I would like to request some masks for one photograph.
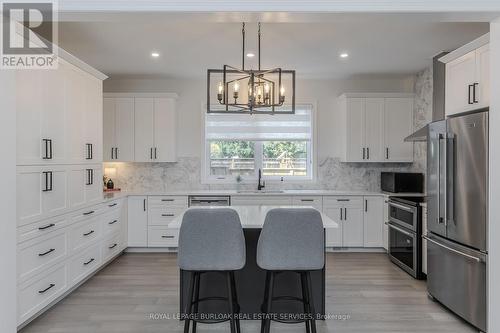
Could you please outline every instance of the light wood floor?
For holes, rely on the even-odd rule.
[[[124,254],[51,309],[21,331],[23,333],[114,333],[182,332],[182,323],[175,319],[150,319],[150,313],[170,314],[178,312],[178,273],[175,254]],[[348,253],[334,253],[327,256],[327,312],[336,315],[349,315],[347,320],[329,320],[318,323],[318,332],[376,332],[380,333],[393,332],[411,333],[416,332],[474,332],[475,330],[436,303],[427,298],[425,282],[415,280],[389,262],[385,254]],[[292,325],[272,324],[271,332],[305,332],[303,324]],[[200,325],[197,332],[229,332],[228,323],[216,325]],[[254,321],[242,322],[242,332],[259,332],[259,323]]]

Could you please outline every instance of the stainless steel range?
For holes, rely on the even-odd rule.
[[[388,252],[390,260],[414,277],[421,280],[424,276],[422,272],[422,242],[421,238],[422,232],[422,216],[420,203],[425,199],[422,197],[390,197],[388,204],[389,206],[389,220],[388,224],[389,230],[389,237]]]

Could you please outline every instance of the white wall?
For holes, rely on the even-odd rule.
[[[500,125],[500,96],[497,91],[500,91],[500,17],[490,24],[490,36],[491,94],[491,105],[489,114],[490,130],[489,152],[490,156],[489,192],[489,258],[488,266],[489,270],[488,279],[489,294],[488,323],[488,332],[500,332],[500,290],[500,248],[500,211],[500,207],[498,204],[500,201],[500,175],[497,170],[500,170],[500,131],[498,130]]]
[[[339,157],[341,152],[340,141],[340,135],[339,110],[336,102],[339,95],[345,92],[413,92],[413,75],[393,77],[381,76],[362,77],[340,80],[315,80],[297,79],[297,103],[316,103],[317,107],[318,157]],[[104,82],[104,92],[175,92],[179,94],[179,99],[177,103],[178,119],[177,145],[179,157],[200,157],[201,151],[201,137],[202,105],[206,100],[206,79],[116,79],[110,78]]]
[[[16,125],[15,102],[15,72],[4,70],[0,70],[0,131],[3,144],[0,145],[0,156],[2,156],[0,167],[0,173],[2,176],[2,182],[0,188],[0,209],[1,213],[0,228],[0,326],[2,332],[9,333],[16,331],[16,291],[17,287],[16,278],[16,187],[16,138],[15,131]]]

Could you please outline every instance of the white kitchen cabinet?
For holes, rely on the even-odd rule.
[[[342,162],[413,162],[413,143],[404,143],[404,138],[413,132],[413,94],[384,94],[380,93],[364,94],[344,94],[340,98],[342,121],[346,125],[342,127],[343,149]]]
[[[489,55],[489,36],[485,35],[458,49],[439,59],[446,64],[445,104],[445,112],[446,116],[450,116],[483,108],[489,107],[490,102]]]
[[[85,138],[84,134],[85,114],[86,93],[85,90],[86,78],[84,73],[76,68],[68,66],[64,68],[66,80],[65,101],[65,109],[69,111],[66,114],[66,121],[65,128],[67,129],[66,146],[69,163],[76,164],[83,163],[85,160]]]
[[[148,247],[148,219],[147,196],[130,196],[128,199],[128,247]]]
[[[384,225],[383,221],[384,211],[383,213],[384,205],[384,198],[377,196],[370,196],[364,198],[364,218],[363,216],[364,224],[364,247],[383,247],[384,241],[383,233]]]
[[[69,208],[76,209],[87,205],[99,203],[102,199],[102,165],[72,165],[68,167],[68,192]]]
[[[140,162],[150,162],[154,160],[154,121],[155,123],[154,114],[154,100],[151,98],[135,98],[134,104],[135,110],[134,120],[135,142],[135,161]]]
[[[67,185],[68,177],[67,168],[63,166],[30,166],[26,167],[17,167],[17,198],[16,202],[17,206],[17,212],[18,226],[34,222],[40,219],[63,213],[67,208]]]
[[[292,204],[295,206],[310,206],[318,210],[318,211],[322,211],[323,209],[323,200],[322,196],[293,196],[292,199]]]
[[[414,102],[412,98],[386,98],[385,101],[384,124],[384,153],[381,159],[387,162],[413,162],[413,142],[404,142],[404,138],[413,132],[413,104]]]
[[[100,163],[103,159],[103,153],[102,149],[103,141],[103,110],[102,87],[102,81],[88,75],[85,81],[85,97],[84,128],[84,157],[86,163]]]
[[[135,136],[134,125],[134,98],[104,98],[103,105],[103,124],[104,152],[103,157],[104,161],[134,161],[134,140]]]
[[[339,228],[326,229],[326,247],[363,247],[364,237],[363,208],[363,197],[323,197],[323,212],[339,224]]]

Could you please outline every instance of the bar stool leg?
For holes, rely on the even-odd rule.
[[[266,271],[265,288],[264,294],[262,307],[263,309],[267,309],[267,300],[269,287],[270,273],[269,271]],[[261,333],[264,333],[266,321],[264,317],[263,317],[261,321]]]
[[[195,282],[195,272],[190,272],[190,282],[188,294],[188,299],[187,297],[188,302],[186,306],[185,312],[186,316],[184,327],[184,333],[189,333],[190,319],[191,313],[192,315],[193,297],[193,293]]]
[[[230,272],[226,272],[226,277],[228,294],[229,312],[231,316],[230,319],[230,327],[231,333],[236,333],[236,331],[235,327],[236,327],[234,315],[235,315],[234,306],[233,294],[232,287],[231,278],[231,274]]]
[[[193,312],[195,316],[195,319],[197,319],[198,310],[198,306],[200,287],[201,273],[195,273],[195,283],[193,300],[194,304],[194,310]],[[192,329],[192,333],[196,333],[197,326],[197,322],[193,320]]]
[[[314,301],[312,293],[312,291],[311,276],[309,271],[305,272],[305,273],[307,288],[306,287],[308,301],[309,305],[309,310],[312,317],[310,323],[311,323],[311,327],[312,333],[316,333],[316,325],[315,318],[316,312],[314,306]]]
[[[310,324],[310,319],[306,317],[310,315],[310,313],[309,302],[307,290],[308,286],[307,286],[305,274],[304,272],[300,272],[301,286],[303,303],[304,313],[305,317],[306,315],[305,321],[306,329],[306,333],[311,333]]]
[[[235,276],[234,272],[231,272],[231,280],[233,295],[233,299],[235,306],[239,306],[237,295],[237,291],[236,287]],[[237,333],[241,333],[240,322],[240,320],[238,316],[235,320],[236,325],[236,329]],[[236,311],[236,314],[239,315],[239,311]]]
[[[267,316],[271,316],[272,306],[273,293],[274,285],[274,280],[275,274],[274,272],[270,272],[269,284],[268,291],[266,308],[266,312]],[[270,317],[267,317],[265,321],[265,328],[264,333],[269,333],[270,331],[271,321]]]

